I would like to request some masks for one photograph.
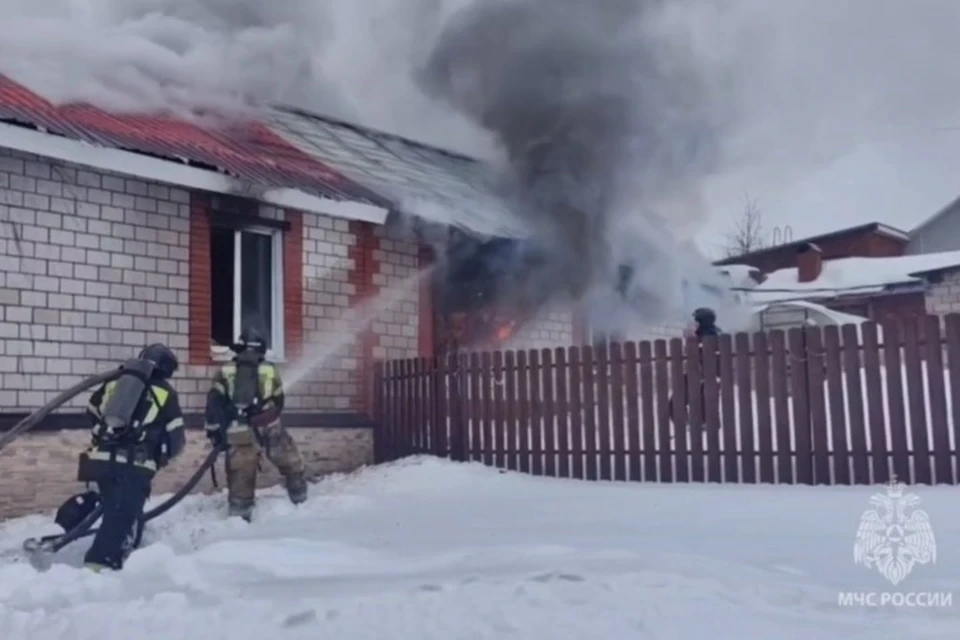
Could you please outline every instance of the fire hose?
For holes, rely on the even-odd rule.
[[[0,450],[37,425],[51,413],[82,393],[119,377],[124,372],[120,367],[103,373],[91,376],[64,391],[15,425],[0,437]],[[99,504],[76,527],[62,534],[55,534],[26,540],[23,545],[25,550],[32,553],[39,552],[49,557],[75,540],[95,534],[99,529],[91,527],[102,515],[103,505]],[[143,514],[138,531],[142,533],[142,525],[164,514],[186,497],[196,486],[204,475],[211,470],[223,448],[216,445],[208,454],[197,469],[180,489],[159,505]]]

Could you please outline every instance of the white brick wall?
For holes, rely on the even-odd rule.
[[[3,313],[0,328],[0,409],[8,411],[35,408],[87,374],[98,372],[135,353],[146,341],[163,340],[185,358],[187,345],[189,193],[185,190],[90,171],[7,150],[0,150],[0,304]],[[80,406],[86,400],[80,397],[73,403]]]
[[[925,305],[928,313],[942,316],[947,314],[960,312],[960,269],[944,272],[941,281],[936,283],[927,283],[925,290]]]
[[[373,280],[390,302],[390,306],[375,316],[373,328],[379,337],[379,345],[374,351],[374,357],[388,359],[411,358],[419,355],[419,286],[418,245],[400,237],[400,232],[389,232],[382,226],[375,229],[381,247],[374,252],[374,258],[380,262],[380,273],[374,275]]]
[[[503,347],[510,349],[540,349],[574,345],[574,312],[569,309],[547,309],[520,327]]]
[[[187,190],[101,173],[0,149],[0,411],[33,410],[82,377],[116,365],[148,342],[161,341],[172,347],[184,364],[188,358],[190,194]],[[357,392],[358,353],[350,330],[334,341],[328,333],[341,322],[355,292],[347,276],[354,265],[348,248],[357,242],[345,221],[307,213],[304,217],[304,360],[282,365],[282,373],[330,352],[330,345],[347,343],[321,362],[289,396],[291,410],[346,410]],[[379,354],[391,358],[416,356],[418,341],[418,295],[415,285],[403,299],[374,318],[374,328],[381,336]],[[417,272],[416,245],[384,236],[377,254],[382,266],[376,283],[389,288]],[[175,381],[186,411],[202,410],[213,367],[182,364]],[[282,212],[266,207],[261,214],[280,219]],[[79,397],[70,406],[82,406],[87,398]]]

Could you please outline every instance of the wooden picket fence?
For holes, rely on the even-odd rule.
[[[598,480],[665,482],[715,482],[829,484],[875,484],[897,478],[905,482],[958,484],[959,404],[951,401],[960,395],[960,314],[943,317],[932,316],[880,327],[873,323],[705,338],[701,345],[694,338],[535,350],[460,353],[444,358],[421,358],[379,362],[375,369],[373,399],[378,426],[377,455],[380,462],[425,453],[546,476]]]

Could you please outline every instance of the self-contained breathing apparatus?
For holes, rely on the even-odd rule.
[[[258,440],[260,440],[260,433],[252,423],[252,419],[256,416],[262,403],[259,367],[262,360],[262,355],[256,347],[247,346],[238,352],[235,359],[236,367],[236,373],[231,401],[236,409],[238,419],[250,426]]]
[[[137,441],[141,424],[136,418],[136,412],[148,393],[155,396],[150,381],[157,366],[155,362],[144,357],[128,359],[121,367],[121,376],[107,386],[100,412],[100,423],[95,431],[98,440],[105,443]],[[156,396],[153,401],[159,406]]]

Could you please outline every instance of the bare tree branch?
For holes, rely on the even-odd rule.
[[[766,244],[764,237],[762,223],[762,214],[755,200],[745,193],[744,200],[744,208],[739,218],[735,220],[732,230],[728,233],[724,250],[727,258],[737,257],[764,248]]]

